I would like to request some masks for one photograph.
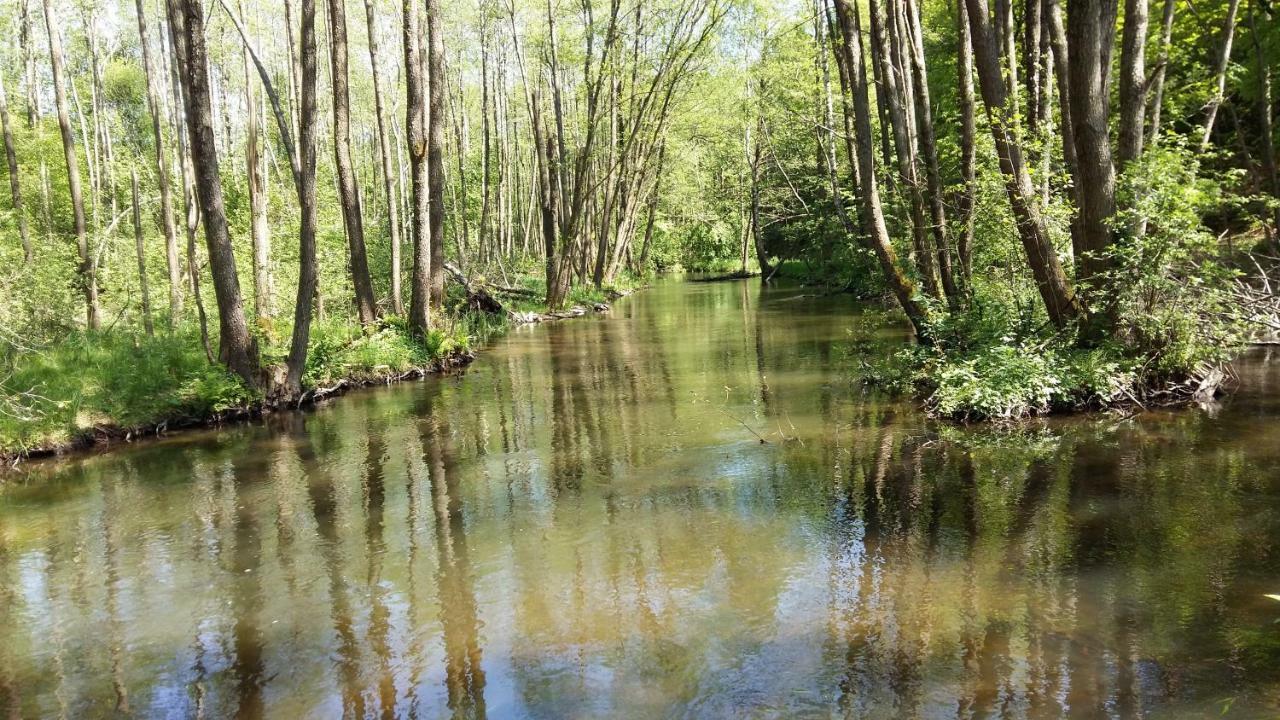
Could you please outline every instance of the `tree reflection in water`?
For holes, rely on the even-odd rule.
[[[1218,715],[1267,716],[1280,712],[1280,605],[1264,596],[1279,591],[1275,538],[1280,536],[1280,370],[1261,356],[1241,363],[1241,393],[1213,412],[1148,413],[1133,419],[1079,418],[1004,430],[942,426],[853,382],[847,371],[866,350],[846,333],[860,308],[842,298],[794,299],[800,291],[738,283],[684,285],[673,282],[619,304],[613,316],[516,331],[496,343],[466,375],[349,396],[320,410],[32,468],[0,490],[0,710],[5,717],[184,716],[796,716],[898,717]],[[891,328],[881,337],[886,353],[903,341]]]

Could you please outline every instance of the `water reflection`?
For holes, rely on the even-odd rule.
[[[1012,434],[933,425],[905,406],[865,392],[845,376],[854,306],[839,298],[797,298],[800,291],[731,284],[661,286],[619,305],[615,315],[518,332],[488,351],[467,375],[349,396],[319,411],[37,468],[0,492],[0,717],[370,717],[837,716],[848,717],[1273,716],[1280,711],[1280,605],[1264,596],[1280,590],[1275,537],[1280,537],[1280,371],[1260,355],[1241,364],[1241,394],[1213,412],[1152,413],[1133,420],[1072,419]]]

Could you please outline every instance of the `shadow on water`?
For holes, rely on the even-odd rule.
[[[351,395],[313,413],[279,415],[264,424],[189,435],[97,457],[37,466],[0,493],[0,717],[450,717],[761,716],[926,717],[1271,717],[1280,711],[1280,604],[1266,596],[1280,591],[1280,364],[1261,352],[1240,361],[1240,392],[1220,406],[1132,418],[1070,418],[1009,430],[944,426],[854,383],[848,371],[864,348],[847,335],[862,310],[846,298],[813,298],[750,282],[662,285],[617,305],[612,316],[517,330],[488,350],[466,375]],[[888,329],[881,345],[889,353],[904,337]]]

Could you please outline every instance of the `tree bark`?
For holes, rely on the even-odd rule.
[[[1117,163],[1121,169],[1140,156],[1143,151],[1146,97],[1145,54],[1148,20],[1148,0],[1125,0],[1125,12],[1120,63],[1119,86],[1120,110],[1117,145]]]
[[[958,31],[958,94],[960,102],[961,141],[961,177],[963,185],[957,205],[961,223],[961,235],[958,241],[958,252],[962,277],[967,288],[972,288],[972,249],[975,231],[974,208],[976,189],[976,129],[975,96],[973,82],[973,59],[970,35],[970,28],[965,0],[956,0]]]
[[[139,278],[141,309],[145,333],[149,336],[154,335],[154,330],[148,280],[146,269],[144,239],[140,206],[138,177],[136,168],[131,168],[131,182],[132,214],[134,229],[136,255]]]
[[[915,289],[899,267],[889,236],[882,209],[877,185],[875,181],[873,139],[867,83],[867,75],[863,57],[860,22],[853,0],[834,0],[841,33],[840,49],[848,72],[853,99],[852,105],[856,135],[856,152],[851,161],[858,166],[858,175],[864,182],[860,196],[863,207],[865,241],[876,256],[886,280],[919,337],[926,338],[928,331],[928,318],[924,307],[915,298]]]
[[[1225,96],[1226,75],[1229,66],[1239,4],[1239,0],[1229,0],[1227,14],[1224,22],[1218,54],[1215,61],[1214,82],[1214,90],[1205,107],[1205,120],[1200,145],[1200,152],[1204,153],[1208,150],[1218,110]]]
[[[1272,97],[1272,82],[1271,67],[1267,62],[1259,33],[1258,23],[1256,19],[1258,0],[1252,0],[1249,12],[1250,34],[1252,38],[1256,64],[1257,95],[1256,103],[1261,140],[1263,168],[1276,205],[1273,209],[1272,224],[1272,237],[1277,249],[1280,249],[1280,172],[1277,167],[1277,160],[1273,136]]]
[[[246,321],[233,250],[226,218],[212,115],[208,60],[204,32],[204,16],[200,0],[168,0],[169,21],[174,35],[179,77],[182,83],[190,150],[196,181],[195,185],[204,221],[206,243],[219,314],[220,338],[219,358],[250,387],[258,387],[261,383],[257,343],[250,332]]]
[[[143,0],[136,0],[136,8],[143,69],[147,87],[147,99],[155,148],[154,160],[160,196],[160,218],[165,240],[165,252],[169,289],[169,326],[174,329],[181,318],[183,303],[182,272],[169,171],[169,163],[162,130],[162,112],[159,89],[151,56],[148,28]]]
[[[439,0],[425,0],[428,45],[427,64],[428,95],[427,174],[429,193],[430,265],[428,279],[431,304],[437,308],[442,306],[444,298],[444,127],[446,80],[444,63],[443,22]]]
[[[1051,322],[1058,328],[1065,328],[1081,316],[1081,309],[1059,260],[1035,196],[1035,191],[1025,165],[1022,147],[1013,132],[1017,122],[1006,96],[1007,88],[1001,76],[1001,54],[989,21],[986,0],[966,0],[980,89],[984,100],[1005,186],[1028,262]]]
[[[414,259],[411,276],[409,324],[416,332],[425,336],[430,328],[430,300],[431,232],[429,227],[427,141],[426,123],[427,115],[423,68],[419,38],[421,26],[419,0],[403,0],[403,26],[406,85],[406,127],[410,172],[412,207],[411,216]]]
[[[79,261],[79,273],[86,304],[87,325],[90,330],[98,330],[101,324],[97,282],[97,261],[89,247],[80,173],[70,119],[65,85],[63,52],[60,37],[61,26],[55,17],[52,7],[52,0],[42,0],[47,33],[49,40],[51,66],[59,126],[68,176],[68,186],[71,200]]]
[[[249,192],[253,262],[254,298],[255,316],[260,326],[265,326],[274,312],[274,292],[270,266],[270,230],[267,212],[268,207],[266,170],[260,144],[264,138],[259,124],[256,93],[251,90],[247,53],[245,58],[247,119],[246,136],[246,164]]]
[[[290,351],[287,359],[286,392],[291,396],[299,396],[307,357],[313,306],[317,296],[318,274],[316,239],[317,226],[316,185],[317,146],[316,136],[317,108],[317,47],[315,23],[316,8],[314,0],[301,0],[301,16],[299,44],[300,77],[298,123],[297,170],[297,191],[301,217],[299,239],[299,275]]]
[[[2,132],[9,179],[10,192],[13,210],[17,223],[23,251],[24,264],[30,264],[35,257],[24,207],[20,184],[18,164],[11,127],[11,122],[3,80],[0,78],[0,124]]]
[[[930,214],[931,230],[937,255],[937,267],[946,299],[952,308],[958,308],[961,300],[953,269],[950,236],[945,213],[943,191],[935,134],[920,18],[913,0],[903,0],[908,33],[908,46],[910,51],[918,134],[920,141],[920,150],[923,154]]]
[[[196,307],[202,346],[208,361],[213,362],[215,358],[211,345],[208,329],[208,320],[201,294],[201,272],[198,260],[197,232],[200,221],[200,211],[195,189],[195,182],[190,155],[187,146],[187,136],[182,84],[179,75],[180,61],[177,54],[178,39],[176,29],[168,22],[169,50],[162,56],[169,60],[168,66],[174,102],[174,117],[177,158],[181,177],[185,215],[184,225],[186,241],[187,274],[193,301]]]
[[[376,128],[383,185],[387,204],[390,248],[390,288],[392,312],[397,315],[404,314],[401,277],[401,239],[399,209],[394,187],[394,176],[389,134],[386,126],[376,26],[375,0],[364,0],[368,32],[368,39],[376,120]]]
[[[1115,213],[1115,172],[1108,129],[1108,101],[1105,77],[1106,71],[1104,46],[1108,33],[1105,0],[1073,0],[1067,12],[1068,38],[1070,45],[1070,92],[1067,99],[1071,106],[1078,166],[1074,182],[1077,189],[1079,234],[1081,256],[1077,257],[1077,282],[1090,282],[1110,268],[1108,254],[1113,238],[1110,222]]]
[[[1172,29],[1175,13],[1176,0],[1164,0],[1162,24],[1159,52],[1153,77],[1151,81],[1150,102],[1150,126],[1147,134],[1152,145],[1158,145],[1164,92],[1164,85],[1169,59],[1169,51],[1171,44]]]
[[[330,61],[334,123],[333,131],[334,137],[335,165],[340,202],[348,244],[350,272],[354,288],[357,317],[363,326],[376,321],[378,313],[369,271],[362,216],[362,205],[351,153],[350,124],[350,97],[348,75],[347,27],[344,0],[329,0],[330,24]]]

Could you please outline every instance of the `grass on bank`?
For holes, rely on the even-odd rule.
[[[196,329],[188,323],[174,333],[159,332],[152,338],[134,330],[74,331],[42,346],[17,348],[9,341],[0,351],[0,456],[63,446],[100,428],[147,428],[169,421],[206,418],[255,403],[261,398],[221,365],[207,361]],[[437,327],[423,339],[411,333],[404,318],[388,316],[375,329],[366,329],[342,317],[314,321],[303,382],[305,389],[329,387],[340,381],[366,382],[426,367],[457,352],[470,350],[506,330],[511,322],[506,316],[460,311],[464,301],[459,287],[450,283],[446,304],[452,309],[436,316]],[[594,305],[640,285],[640,279],[627,276],[604,288],[574,287],[566,305]],[[289,334],[287,326],[258,339],[263,364],[284,364]],[[546,308],[539,300],[545,287],[537,275],[520,275],[517,282],[536,296],[517,301],[503,297],[509,310],[542,312]]]
[[[219,364],[207,361],[196,330],[186,328],[174,334],[159,332],[153,337],[121,331],[75,331],[50,346],[25,350],[6,359],[0,375],[0,453],[11,454],[68,444],[98,428],[146,427],[180,419],[206,418],[254,403],[261,398]],[[492,320],[467,318],[454,320],[422,340],[410,334],[402,320],[393,317],[371,333],[345,321],[330,320],[314,323],[304,382],[306,388],[326,387],[344,378],[362,382],[428,365],[456,351],[470,348],[477,336],[486,336],[496,329]],[[282,362],[287,349],[281,344],[264,345],[262,358],[265,363]]]

